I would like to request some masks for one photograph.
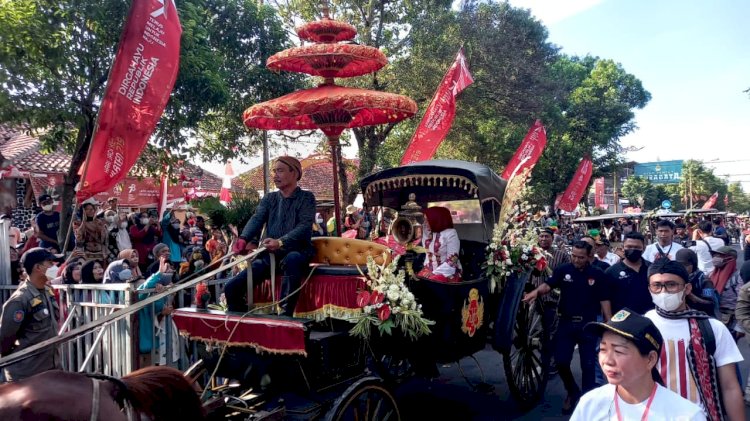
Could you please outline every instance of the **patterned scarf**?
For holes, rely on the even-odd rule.
[[[720,395],[715,357],[707,352],[707,348],[698,323],[698,319],[710,319],[706,313],[688,308],[684,311],[668,312],[656,306],[656,311],[658,315],[667,319],[688,319],[690,331],[690,340],[687,357],[693,378],[698,386],[699,393],[709,421],[724,421],[724,410]]]

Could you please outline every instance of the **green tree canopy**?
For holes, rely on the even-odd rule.
[[[72,154],[72,166],[65,179],[62,225],[67,226],[74,185],[78,180],[77,171],[84,159],[93,133],[98,108],[128,10],[128,3],[120,0],[67,0],[55,2],[40,0],[19,0],[0,3],[0,121],[7,124],[25,124],[44,133],[43,139],[48,149],[64,148]],[[153,140],[162,152],[157,158],[141,162],[144,166],[161,169],[163,162],[194,156],[206,158],[223,158],[234,155],[234,149],[253,150],[258,145],[253,136],[245,133],[241,119],[242,110],[258,100],[280,95],[295,87],[296,78],[272,73],[265,68],[265,57],[288,46],[287,38],[273,8],[259,7],[253,0],[184,0],[177,3],[183,30],[181,45],[179,75],[171,97]],[[200,140],[191,144],[186,141],[191,134]]]

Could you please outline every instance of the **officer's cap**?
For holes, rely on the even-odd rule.
[[[21,264],[28,274],[30,274],[34,266],[48,260],[53,261],[58,261],[64,258],[64,255],[57,255],[42,247],[34,247],[36,248],[31,248],[24,253],[21,258]]]

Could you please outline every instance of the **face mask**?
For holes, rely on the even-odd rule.
[[[664,292],[657,294],[651,293],[653,303],[658,307],[666,311],[673,311],[680,307],[683,301],[684,295],[684,290],[677,293],[668,293]]]
[[[107,222],[110,223],[110,224],[115,222],[115,217],[113,216],[107,216],[106,219]]]
[[[316,218],[316,223],[321,224],[324,222],[323,218]]]
[[[120,228],[123,229],[127,229],[128,225],[128,223],[126,222],[121,222],[120,224]]]
[[[129,281],[132,277],[132,271],[129,269],[123,269],[123,270],[119,272],[118,277],[121,282],[125,282]]]
[[[726,265],[726,264],[725,260],[721,257],[720,257],[717,256],[712,258],[712,262],[715,267],[720,268]]]
[[[140,218],[140,221],[142,225],[144,225],[148,224],[149,220],[148,218]]]
[[[175,229],[179,229],[180,227],[180,223],[174,223],[170,225]]]
[[[51,281],[57,277],[57,273],[59,269],[55,264],[46,270],[45,274],[47,278],[47,279]]]
[[[42,208],[44,211],[51,211],[53,209],[53,205],[46,205],[42,206]]]
[[[198,261],[194,261],[194,265],[196,270],[198,270],[203,268],[205,264],[203,260],[196,260]]]
[[[623,251],[626,259],[629,261],[633,262],[637,262],[641,259],[643,251],[642,250],[634,249],[628,249]]]

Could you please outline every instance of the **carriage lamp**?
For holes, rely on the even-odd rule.
[[[401,244],[407,246],[417,239],[421,238],[422,232],[422,224],[424,217],[421,207],[416,202],[416,195],[410,192],[408,201],[402,206],[397,218],[393,222],[390,229],[395,240]]]

